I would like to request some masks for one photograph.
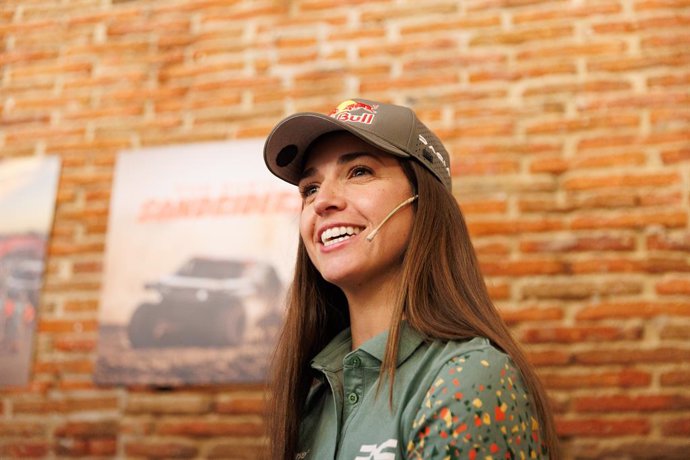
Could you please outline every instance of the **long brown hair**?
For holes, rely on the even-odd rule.
[[[488,338],[493,344],[508,354],[519,369],[536,408],[542,440],[552,459],[559,458],[556,434],[546,395],[537,376],[491,301],[459,206],[450,192],[422,166],[413,160],[401,160],[401,164],[418,197],[410,240],[402,265],[402,279],[381,370],[381,380],[389,379],[392,392],[401,323],[403,316],[410,326],[431,339],[462,340],[480,336]],[[288,294],[286,319],[275,353],[270,384],[271,390],[268,421],[269,459],[294,459],[297,453],[299,428],[307,395],[313,380],[309,362],[336,334],[350,325],[346,298],[340,289],[324,280],[309,259],[304,246],[300,240],[293,283]]]

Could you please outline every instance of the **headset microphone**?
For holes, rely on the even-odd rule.
[[[383,225],[398,211],[405,206],[415,201],[418,197],[418,195],[414,195],[401,203],[388,214],[383,220],[366,238],[367,241],[371,242],[378,232]]]

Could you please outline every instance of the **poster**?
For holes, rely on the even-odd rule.
[[[60,165],[59,158],[50,156],[8,160],[0,161],[0,386],[22,386],[28,383],[33,349],[36,319],[38,312],[45,263],[46,243],[52,226]]]
[[[123,152],[118,155],[111,200],[100,308],[98,353],[95,380],[101,384],[170,386],[263,381],[283,315],[285,291],[292,276],[298,238],[298,215],[301,201],[295,188],[270,175],[263,162],[263,140],[240,141],[197,144]]]

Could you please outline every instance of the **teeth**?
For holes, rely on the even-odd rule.
[[[344,240],[361,232],[361,228],[357,227],[347,226],[341,226],[339,227],[333,227],[326,230],[322,233],[321,238],[322,243],[327,246],[331,245]]]

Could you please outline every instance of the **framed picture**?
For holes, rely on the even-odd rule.
[[[271,175],[263,164],[263,140],[239,141],[178,146],[123,152],[118,155],[110,208],[100,315],[99,345],[95,379],[100,384],[136,384],[160,386],[248,382],[264,381],[277,333],[282,323],[285,291],[292,274],[298,239],[298,215],[301,201],[296,190]]]
[[[60,166],[59,157],[50,156],[0,161],[0,386],[22,386],[28,384],[34,340],[35,327],[43,278],[46,244],[53,220]]]

